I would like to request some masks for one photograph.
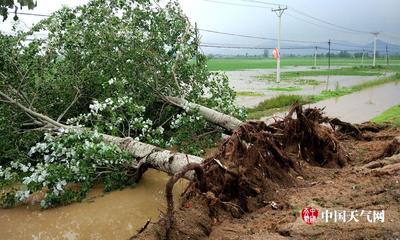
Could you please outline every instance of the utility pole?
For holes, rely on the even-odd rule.
[[[388,51],[388,47],[386,44],[386,64],[389,65],[389,56]]]
[[[281,19],[283,14],[286,9],[287,11],[287,7],[282,8],[280,5],[278,8],[274,9],[271,10],[274,12],[275,12],[279,19],[278,28],[278,50],[277,67],[276,76],[276,80],[279,84],[280,80],[280,70],[281,50],[280,46],[281,34]]]
[[[373,61],[373,65],[375,68],[376,64],[376,44],[378,36],[380,32],[371,32],[371,33],[374,37],[374,48]]]
[[[364,63],[364,59],[365,51],[364,48],[362,54],[361,64],[363,67]]]
[[[330,70],[331,62],[331,41],[329,38],[328,45],[329,49],[328,47],[329,50],[328,53],[328,70]]]
[[[328,74],[326,84],[326,90],[330,89],[329,88],[330,70],[329,72],[331,64],[331,41],[329,38],[328,45]]]
[[[318,48],[316,45],[315,47],[314,62],[314,66],[315,70],[317,66],[317,56]]]

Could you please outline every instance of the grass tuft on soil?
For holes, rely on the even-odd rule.
[[[397,105],[387,110],[383,113],[380,115],[372,119],[373,122],[378,123],[385,123],[387,122],[397,126],[400,126],[400,105]]]
[[[264,94],[256,92],[246,91],[240,91],[235,93],[237,94],[235,95],[240,96],[264,96]]]
[[[271,87],[267,89],[273,91],[289,92],[299,91],[303,89],[300,87],[288,86],[290,87]]]
[[[302,85],[307,85],[316,86],[321,84],[323,82],[313,79],[297,79],[299,80],[295,80],[295,84]]]

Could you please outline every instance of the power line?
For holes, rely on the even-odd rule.
[[[312,19],[323,23],[337,28],[343,29],[347,31],[365,34],[369,34],[369,32],[365,31],[358,30],[356,29],[343,26],[330,22],[327,21],[313,16],[296,9],[292,7],[290,7],[290,9],[299,14],[307,17]],[[270,5],[281,6],[284,4],[273,3],[261,1],[253,0],[241,0],[243,1],[256,3]]]
[[[336,29],[331,27],[319,25],[319,24],[312,22],[306,20],[297,16],[292,15],[288,13],[287,15],[294,18],[308,23],[325,29],[330,29],[335,31],[339,31],[349,33],[367,33],[367,32],[355,30],[350,28],[339,26],[341,25],[332,24],[328,22],[314,17],[300,11],[292,8],[296,12],[301,15],[312,18],[312,19],[317,20],[326,24],[328,24],[337,28],[341,27],[343,29]],[[212,33],[219,34],[255,39],[276,41],[278,39],[274,38],[264,37],[247,35],[243,34],[230,33],[212,30],[206,29],[199,29],[199,30]],[[240,4],[214,0],[201,0],[204,1],[232,5],[261,8],[271,9],[273,8],[267,7],[250,5]],[[300,43],[323,44],[327,42],[319,42],[303,40],[299,40],[283,39],[282,41],[287,42]],[[48,17],[51,15],[45,14],[35,13],[21,12],[17,12],[17,14],[31,16],[44,17]],[[260,1],[252,0],[240,0],[244,1],[257,3],[279,5],[281,4],[269,3]],[[344,46],[353,47],[362,49],[363,47],[349,45],[333,42],[333,44]],[[392,35],[385,33],[382,34],[393,39],[400,39]],[[9,12],[10,14],[14,14],[14,12]],[[396,46],[391,48],[397,48]]]
[[[292,8],[290,9],[297,13],[304,16],[315,20],[326,24],[337,28],[343,29],[348,31],[355,32],[362,34],[370,34],[370,32],[358,30],[351,28],[350,28],[336,24],[332,23],[327,21],[310,15],[294,8]]]
[[[18,12],[15,14],[20,15],[34,16],[41,17],[49,17],[51,16],[46,14],[30,13],[22,12]],[[11,11],[7,12],[10,14],[14,14],[16,13],[14,12],[10,12]]]
[[[369,51],[361,49],[339,49],[331,48],[330,50],[333,51],[342,51],[347,52],[345,51],[350,52],[364,52],[362,51],[372,53],[374,52],[371,50]],[[329,50],[329,49],[330,48],[319,47],[319,49],[325,50]]]
[[[266,47],[246,46],[230,46],[221,44],[221,45],[209,43],[203,43],[205,44],[200,44],[200,47],[211,48],[231,49],[246,49],[261,50],[265,50],[265,49],[269,50],[273,50],[275,48],[273,47]],[[353,52],[358,53],[363,52],[363,50],[355,49],[344,49],[332,48],[329,50],[334,51]],[[290,47],[284,48],[284,47],[280,49],[287,50],[311,50],[315,48],[313,47]],[[330,48],[322,47],[318,47],[318,49],[324,50],[328,51],[329,49]],[[372,53],[374,51],[370,51],[364,50],[364,52]]]
[[[331,27],[325,26],[312,22],[300,17],[293,15],[289,13],[287,13],[285,14],[293,18],[307,23],[324,29],[327,30],[329,30],[327,29],[331,30],[345,33],[358,34],[360,33],[356,33],[345,30],[333,28]]]
[[[333,45],[335,45],[349,47],[358,48],[362,50],[363,49],[370,49],[365,47],[359,46],[357,46],[348,44],[344,44],[336,42],[332,42]]]
[[[386,37],[400,41],[400,37],[394,36],[390,34],[388,34],[384,32],[383,31],[382,35],[386,36]]]
[[[261,1],[253,0],[240,0],[242,1],[256,3],[268,5],[280,6],[284,4],[273,3]]]
[[[202,0],[200,1],[210,2],[214,3],[227,5],[234,6],[248,7],[255,8],[272,9],[271,7],[260,6],[252,5],[243,4],[237,3],[227,2],[223,1],[211,0]]]
[[[213,33],[217,34],[233,36],[238,37],[249,38],[254,39],[267,40],[276,41],[277,39],[278,38],[273,38],[256,36],[240,34],[224,32],[213,30],[205,29],[201,29],[201,28],[198,30],[205,32]],[[302,43],[326,43],[324,42],[319,42],[302,40],[298,40],[282,39],[281,41],[289,42]]]
[[[274,47],[262,47],[252,46],[230,45],[226,44],[208,43],[204,43],[200,44],[201,47],[216,48],[223,48],[242,49],[255,49],[262,50],[266,49],[271,50],[276,48]],[[299,50],[314,49],[314,47],[285,47],[287,48],[282,48],[280,49],[291,50]]]

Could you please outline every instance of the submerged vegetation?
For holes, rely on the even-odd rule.
[[[373,69],[368,67],[353,67],[349,68],[341,68],[329,70],[321,70],[303,71],[299,71],[281,72],[281,80],[288,80],[297,79],[301,81],[299,78],[305,77],[320,76],[325,76],[329,75],[334,76],[379,76],[383,74],[378,70],[382,69],[380,68]],[[277,78],[275,74],[269,74],[263,75],[256,77],[261,80],[273,81]]]
[[[274,91],[289,92],[299,91],[303,89],[300,87],[290,86],[288,87],[271,87],[266,90],[269,90]]]
[[[318,95],[282,95],[265,100],[255,107],[248,109],[250,119],[258,119],[264,116],[272,114],[272,113],[281,111],[290,106],[297,101],[301,104],[313,103],[334,97],[339,97],[365,89],[390,82],[400,82],[400,74],[398,71],[394,76],[381,79],[372,80],[350,87],[339,88],[334,90],[327,90],[323,91]]]

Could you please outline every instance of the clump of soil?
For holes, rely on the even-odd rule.
[[[357,174],[357,177],[352,177],[352,181],[370,182],[370,178],[363,179],[352,167],[398,152],[400,148],[388,137],[384,137],[396,130],[369,125],[353,125],[324,117],[321,109],[303,109],[298,105],[294,105],[286,118],[269,125],[262,122],[250,122],[242,126],[223,142],[216,154],[205,161],[202,166],[203,170],[201,181],[192,181],[182,198],[182,203],[172,218],[166,217],[136,237],[142,239],[199,239],[211,237],[215,239],[258,239],[273,238],[278,239],[283,236],[295,236],[299,238],[322,235],[324,231],[317,233],[311,232],[304,234],[287,226],[299,220],[298,209],[294,210],[298,206],[305,207],[308,203],[306,197],[298,188],[318,196],[317,186],[325,185],[332,189],[349,183],[344,180],[340,182],[340,186],[333,185],[338,175],[346,179],[347,175]],[[375,156],[367,160],[362,157],[357,159],[360,147],[364,145],[366,157],[371,152],[378,152]],[[332,199],[339,198],[337,191],[328,190],[324,195],[332,195]],[[319,203],[326,204],[333,201],[325,196]],[[349,205],[353,201],[353,197],[342,199]],[[336,231],[332,231],[330,236],[334,237]],[[265,213],[269,213],[266,221]],[[387,131],[386,135],[381,133]]]

